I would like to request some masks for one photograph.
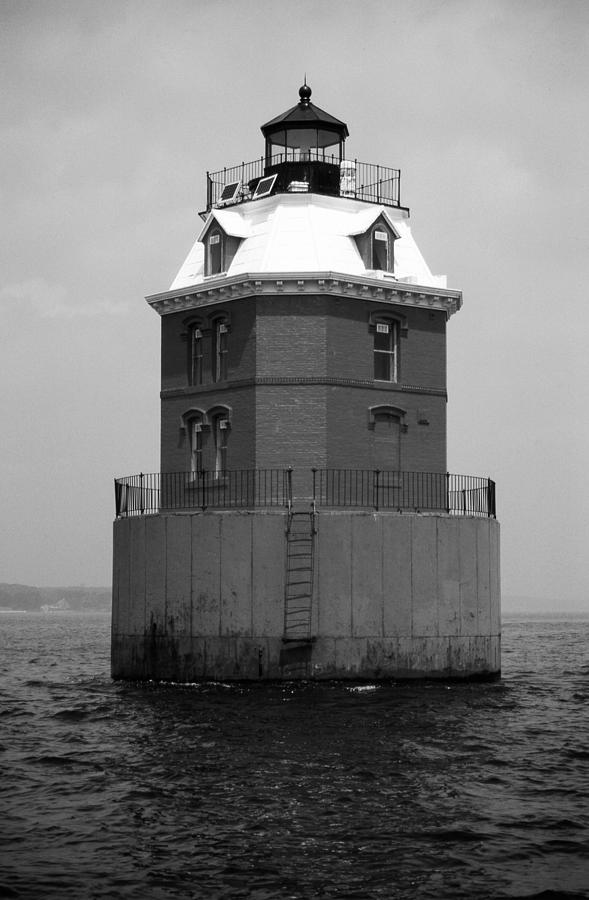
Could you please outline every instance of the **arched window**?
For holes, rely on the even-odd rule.
[[[204,452],[205,454],[205,439],[208,428],[206,422],[206,416],[201,410],[193,409],[186,412],[182,417],[183,429],[186,435],[188,452],[189,456],[188,463],[188,470],[194,479],[205,467]]]
[[[396,382],[398,378],[398,340],[399,328],[398,323],[395,319],[381,318],[373,321],[372,326],[374,330],[374,379],[379,381]]]
[[[203,333],[200,323],[191,326],[188,331],[188,338],[189,342],[188,355],[189,381],[190,385],[201,385],[203,382]]]
[[[369,427],[373,431],[372,452],[372,464],[375,469],[386,471],[392,470],[397,471],[401,469],[401,434],[404,429],[402,422],[406,412],[399,408],[391,406],[380,406],[369,409]]]
[[[196,420],[191,420],[191,472],[195,474],[203,471],[203,425],[202,421]]]
[[[399,417],[386,413],[378,413],[374,415],[375,424],[374,429],[374,457],[373,461],[375,469],[390,470],[398,470],[400,466],[400,422]]]
[[[213,321],[213,345],[212,349],[213,377],[213,381],[217,382],[227,380],[228,338],[229,329],[226,317],[219,317]]]
[[[229,420],[227,411],[215,412],[212,418],[212,430],[214,442],[214,465],[213,469],[215,478],[222,478],[227,470],[227,451],[229,427]]]

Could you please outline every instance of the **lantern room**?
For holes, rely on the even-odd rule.
[[[310,99],[312,91],[306,83],[299,89],[299,103],[263,125],[261,130],[265,138],[265,176],[277,175],[277,190],[314,191],[327,194],[338,195],[340,186],[340,165],[344,157],[345,140],[348,135],[348,125],[313,104]]]

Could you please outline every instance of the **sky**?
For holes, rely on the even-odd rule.
[[[452,472],[493,477],[496,482],[505,608],[589,609],[589,311],[589,4],[582,0],[298,0],[91,0],[0,0],[0,198],[1,502],[0,581],[42,585],[108,585],[112,566],[113,477],[159,469],[159,319],[143,298],[168,288],[198,233],[206,197],[205,172],[259,157],[264,147],[258,126],[296,103],[305,72],[317,105],[348,123],[347,156],[401,169],[402,204],[410,207],[412,232],[432,271],[447,274],[449,287],[463,291],[464,306],[448,325],[448,469]]]

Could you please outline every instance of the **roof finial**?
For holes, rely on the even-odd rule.
[[[311,94],[312,93],[311,88],[307,85],[306,76],[306,71],[304,77],[304,84],[299,90],[300,101],[300,105],[305,106],[309,106]]]

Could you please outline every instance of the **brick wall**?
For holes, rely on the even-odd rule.
[[[327,297],[307,296],[294,296],[260,297],[257,301],[256,337],[256,374],[261,377],[275,377],[282,374],[291,377],[324,377],[326,370],[327,338],[326,325]]]
[[[293,466],[294,467],[327,466],[327,416],[326,389],[324,385],[271,385],[258,387],[256,391],[256,460],[259,467]]]
[[[187,435],[181,430],[182,416],[190,409],[210,410],[217,405],[231,408],[231,428],[228,438],[227,464],[229,468],[304,467],[371,468],[378,464],[374,429],[370,427],[370,407],[391,405],[404,411],[400,419],[400,464],[403,469],[419,471],[446,471],[446,380],[445,313],[322,294],[262,296],[167,316],[162,318],[162,471],[183,471],[189,467],[190,451]],[[206,325],[218,312],[227,312],[230,329],[228,344],[228,380],[218,384],[188,385],[188,354],[187,335],[190,323],[199,317]],[[369,326],[369,314],[382,311],[399,317],[399,380],[394,384],[373,381],[373,332]],[[211,370],[205,353],[205,370]]]

